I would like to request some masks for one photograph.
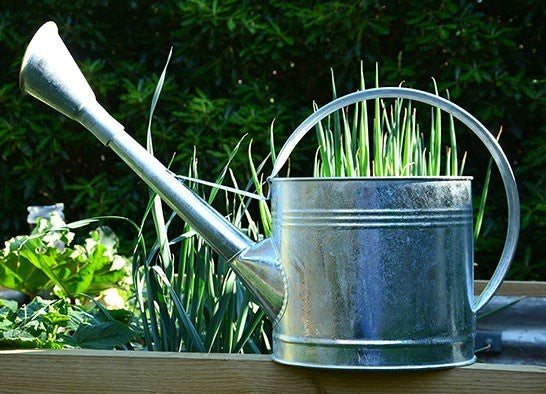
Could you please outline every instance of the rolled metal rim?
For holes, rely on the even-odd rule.
[[[472,180],[473,176],[377,176],[369,177],[275,177],[270,180],[274,182],[305,182],[309,181],[318,182],[342,182],[346,181],[371,182],[382,181],[380,182],[390,181],[394,182],[398,181],[433,182],[454,182]]]
[[[504,247],[498,264],[491,279],[480,295],[476,298],[473,309],[476,312],[486,304],[500,286],[509,268],[516,251],[520,225],[520,207],[518,193],[514,175],[507,159],[499,144],[491,133],[472,115],[464,109],[448,100],[430,93],[414,89],[394,87],[376,88],[360,91],[343,96],[325,105],[312,114],[298,126],[282,147],[277,157],[271,174],[268,178],[268,182],[272,181],[283,167],[294,148],[305,135],[321,120],[336,111],[342,108],[364,100],[383,98],[402,98],[416,101],[440,108],[460,121],[472,131],[484,144],[492,156],[500,172],[506,193],[508,210],[508,225]]]
[[[281,364],[299,367],[310,368],[334,370],[365,370],[376,371],[409,370],[407,371],[416,370],[423,370],[444,369],[467,366],[473,364],[477,361],[477,357],[475,356],[467,360],[457,362],[438,364],[408,365],[366,366],[350,365],[352,366],[345,365],[329,364],[309,363],[286,360],[272,355],[271,358],[274,362]]]

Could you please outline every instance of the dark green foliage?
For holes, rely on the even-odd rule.
[[[21,231],[27,205],[64,201],[69,220],[101,214],[123,215],[136,220],[144,210],[148,196],[146,188],[116,157],[79,126],[18,91],[17,72],[26,45],[37,28],[48,19],[55,20],[63,37],[101,101],[140,141],[144,141],[148,110],[155,85],[170,47],[174,47],[170,71],[154,121],[155,154],[165,163],[177,152],[172,168],[177,171],[185,167],[196,145],[202,176],[217,174],[229,151],[245,132],[260,143],[254,145],[255,157],[265,157],[270,123],[275,117],[276,140],[279,144],[298,123],[312,112],[312,99],[322,105],[330,100],[329,67],[335,70],[339,96],[357,89],[359,61],[364,60],[367,80],[373,81],[374,63],[379,62],[382,86],[399,84],[432,91],[431,77],[436,77],[441,92],[449,88],[452,100],[471,112],[494,133],[503,125],[502,144],[516,171],[521,190],[524,220],[519,252],[515,263],[514,278],[544,278],[546,257],[541,244],[545,240],[544,216],[544,181],[536,182],[544,167],[544,129],[544,1],[520,0],[505,2],[457,0],[408,2],[348,1],[305,2],[203,1],[46,1],[36,2],[7,2],[0,13],[0,148],[0,173],[3,211],[0,232],[4,240]],[[478,274],[489,275],[501,249],[504,219],[502,189],[494,173],[481,241],[477,245]],[[488,158],[475,139],[461,132],[457,137],[460,151],[470,151],[466,173],[476,175],[475,196],[479,196]],[[292,163],[292,174],[309,174],[314,148],[300,150]],[[249,178],[248,162],[235,163],[236,174],[245,180]]]

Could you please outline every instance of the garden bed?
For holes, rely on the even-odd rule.
[[[266,355],[214,354],[143,352],[75,350],[59,351],[29,351],[16,350],[0,352],[0,378],[2,391],[45,392],[204,392],[337,392],[345,390],[356,391],[372,390],[376,392],[465,392],[474,391],[543,392],[546,375],[546,367],[478,364],[467,367],[442,370],[423,371],[377,372],[321,370],[286,366],[275,363]]]
[[[468,367],[426,371],[340,371],[313,369],[285,366],[272,362],[268,355],[180,353],[76,350],[8,350],[0,352],[0,392],[160,392],[184,391],[191,392],[320,392],[359,391],[372,390],[376,392],[469,392],[488,391],[533,393],[543,392],[546,379],[546,367],[476,363]],[[546,297],[546,282],[508,282],[499,289],[498,295],[523,295],[529,297]],[[484,285],[479,280],[476,284],[476,292]]]

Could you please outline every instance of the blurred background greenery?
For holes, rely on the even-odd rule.
[[[164,89],[154,120],[154,153],[165,163],[176,153],[172,168],[183,173],[196,146],[202,178],[213,180],[238,140],[247,132],[254,141],[253,152],[260,161],[268,152],[269,126],[275,118],[275,140],[278,147],[295,127],[311,112],[313,99],[321,106],[330,100],[330,67],[335,73],[339,96],[357,90],[360,60],[364,61],[367,80],[373,82],[376,61],[379,65],[381,86],[399,85],[433,91],[431,76],[437,80],[441,91],[449,89],[452,100],[475,115],[495,134],[503,126],[501,143],[515,171],[522,202],[522,228],[518,252],[509,277],[513,279],[546,280],[546,191],[545,62],[543,37],[546,4],[539,0],[516,0],[509,2],[457,0],[389,1],[174,1],[99,0],[94,2],[49,0],[5,2],[0,13],[0,168],[2,212],[0,240],[28,231],[26,206],[64,202],[68,221],[99,215],[122,215],[138,221],[148,201],[147,188],[123,163],[81,127],[20,92],[17,81],[20,62],[27,43],[43,21],[55,20],[61,35],[93,87],[100,102],[141,142],[145,141],[147,117],[153,92],[171,45],[174,51]],[[476,246],[477,277],[489,277],[496,263],[504,240],[506,210],[500,177],[494,172],[481,237]],[[467,174],[475,176],[474,194],[477,201],[489,155],[478,141],[459,127],[459,150],[468,150]],[[316,142],[307,138],[308,149],[300,149],[292,160],[292,174],[309,175]],[[250,178],[248,163],[242,155],[232,164],[236,175],[245,182]],[[123,239],[125,229],[114,229]],[[135,239],[127,228],[126,240]]]

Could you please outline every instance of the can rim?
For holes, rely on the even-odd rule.
[[[270,181],[275,182],[328,182],[336,181],[334,182],[354,182],[356,181],[360,182],[389,181],[398,182],[402,181],[409,182],[422,182],[427,181],[434,182],[443,181],[441,182],[460,181],[469,181],[473,180],[473,176],[370,176],[366,177],[276,177],[271,179]]]

